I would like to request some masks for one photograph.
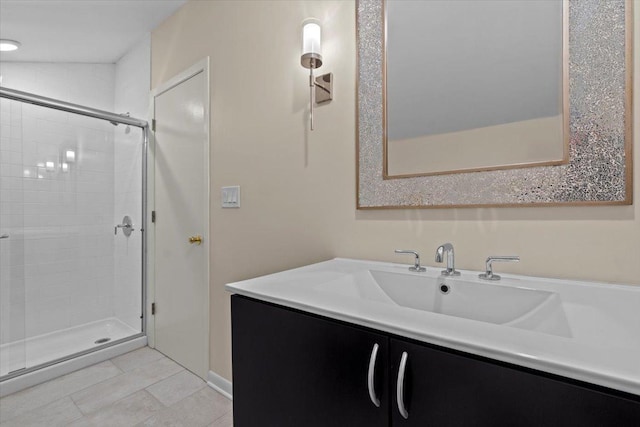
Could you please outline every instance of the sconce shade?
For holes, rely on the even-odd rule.
[[[322,64],[321,45],[321,28],[319,22],[315,19],[308,19],[303,22],[302,49],[301,63],[304,68],[311,69],[319,68]]]

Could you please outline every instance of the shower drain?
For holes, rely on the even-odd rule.
[[[97,340],[93,343],[98,344],[102,344],[107,342],[111,340],[111,338],[101,338]]]

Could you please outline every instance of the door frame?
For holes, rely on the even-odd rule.
[[[150,109],[152,121],[149,134],[149,147],[148,154],[149,158],[148,179],[148,200],[147,221],[149,228],[147,249],[148,253],[147,296],[147,311],[146,327],[149,347],[155,348],[155,317],[152,313],[151,304],[155,301],[156,287],[155,260],[155,247],[156,241],[155,224],[152,220],[152,213],[155,209],[155,129],[154,125],[156,116],[155,103],[155,98],[198,74],[203,73],[204,77],[204,103],[205,131],[207,142],[204,147],[204,194],[205,204],[203,238],[205,243],[202,248],[204,252],[204,276],[207,282],[206,309],[207,314],[206,325],[206,336],[201,338],[206,342],[206,351],[207,371],[210,371],[209,367],[210,353],[209,345],[210,325],[210,229],[210,178],[211,174],[210,163],[210,146],[211,142],[210,121],[210,78],[209,69],[210,58],[207,56],[190,67],[179,73],[150,91]]]

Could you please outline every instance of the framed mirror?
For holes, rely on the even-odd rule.
[[[504,16],[505,2],[492,0],[411,2],[392,0],[358,0],[357,5],[358,102],[357,208],[361,209],[394,208],[628,204],[632,203],[631,112],[631,1],[627,0],[558,0],[542,2],[510,1],[511,10]],[[457,39],[464,49],[472,41],[461,34],[471,19],[463,17],[462,6],[468,3],[479,5],[487,14],[480,19],[479,11],[472,12],[477,21],[494,28],[501,22],[520,21],[519,28],[531,23],[528,35],[505,35],[506,29],[501,27],[494,35],[476,35],[489,32],[477,27],[472,28],[473,49],[455,53],[450,39]],[[416,10],[402,12],[393,7],[395,3],[404,7],[409,4],[430,4],[432,16],[441,8],[455,6],[427,19]],[[430,34],[416,34],[394,37],[393,29],[421,26],[435,27]],[[540,141],[549,142],[551,134],[562,135],[550,156],[539,157],[544,151]],[[549,40],[525,43],[524,38],[543,38],[535,35],[536,27],[552,25],[543,31]],[[546,10],[516,10],[518,5],[547,4]],[[518,151],[533,153],[532,158],[504,158],[501,153],[513,154]],[[399,168],[393,158],[403,150],[406,163]],[[476,70],[472,67],[488,58],[488,64]],[[546,60],[535,56],[537,50],[546,54]],[[546,121],[551,126],[534,126]],[[533,15],[541,17],[535,25]],[[411,57],[421,57],[417,64]],[[482,160],[479,152],[489,156]]]

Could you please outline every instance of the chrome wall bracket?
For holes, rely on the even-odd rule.
[[[333,73],[327,73],[322,75],[315,78],[315,100],[317,104],[327,103],[333,99]]]

